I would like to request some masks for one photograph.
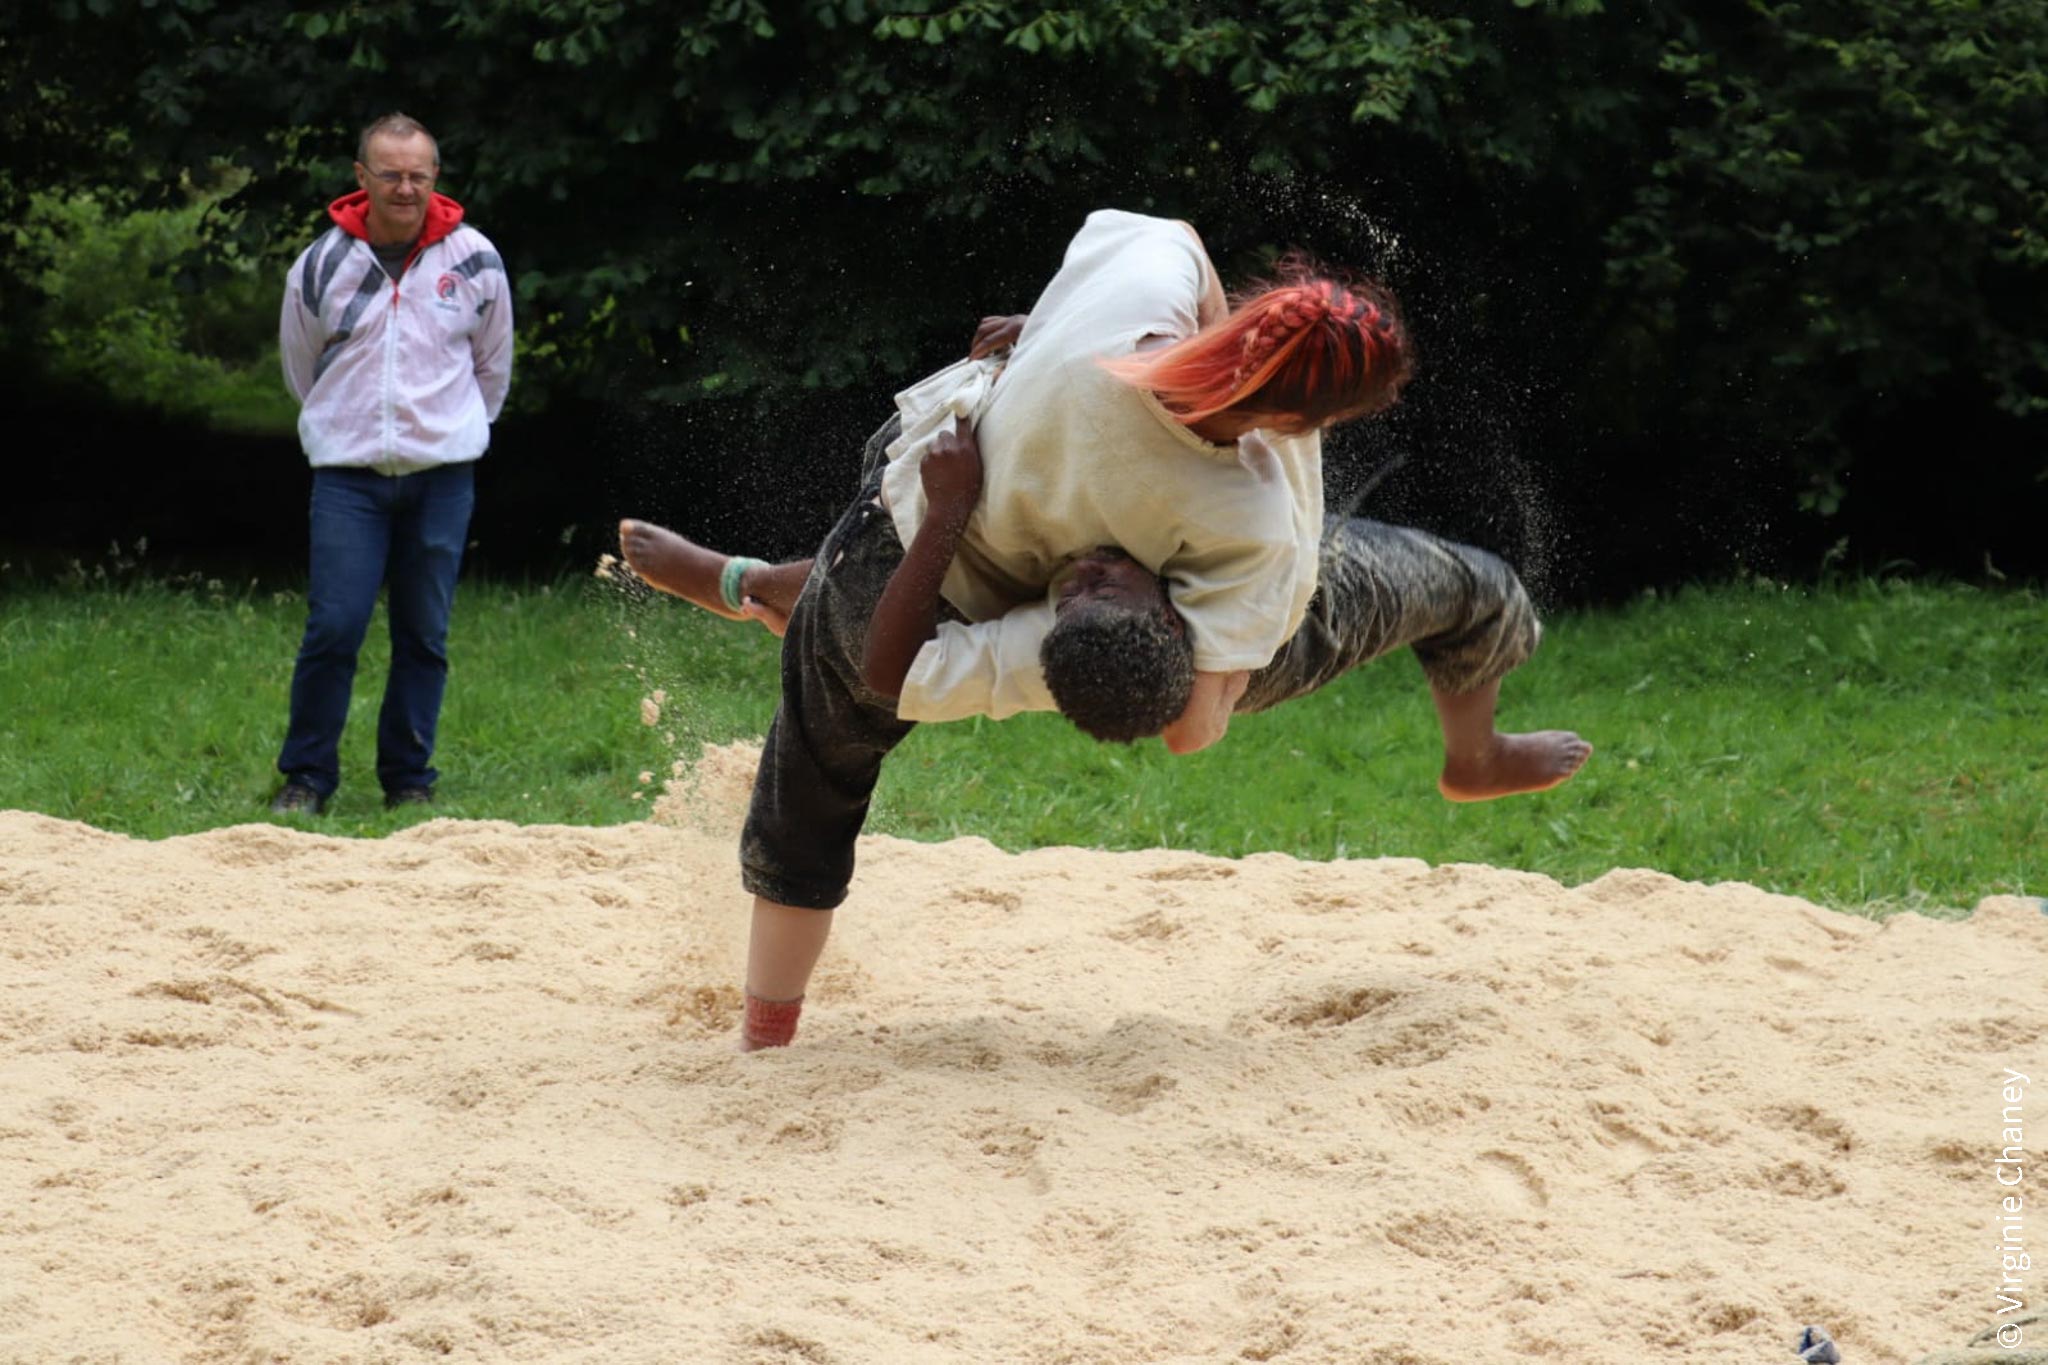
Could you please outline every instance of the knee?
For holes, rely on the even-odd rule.
[[[445,663],[445,654],[453,605],[447,598],[404,601],[394,591],[388,606],[389,629],[393,650],[415,658],[423,657]]]
[[[1502,613],[1506,632],[1512,639],[1518,666],[1533,654],[1541,640],[1542,627],[1532,599],[1514,570],[1503,563]]]
[[[370,613],[369,609],[359,609],[355,604],[316,600],[311,600],[301,647],[301,655],[353,657],[359,650],[367,631]]]
[[[414,558],[400,569],[394,569],[389,582],[387,606],[395,630],[435,639],[445,637],[452,610],[459,564],[459,547],[455,553],[441,554],[430,551]]]

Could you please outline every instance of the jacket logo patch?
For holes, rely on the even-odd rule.
[[[453,309],[461,307],[457,298],[459,286],[457,276],[452,273],[442,273],[438,278],[435,285],[435,293],[438,306]]]

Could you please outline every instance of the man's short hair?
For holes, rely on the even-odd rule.
[[[1194,678],[1191,647],[1182,632],[1175,630],[1160,607],[1135,608],[1098,604],[1061,613],[1040,647],[1040,662],[1049,688],[1061,713],[1097,741],[1128,743],[1159,734],[1186,709]]]
[[[438,141],[424,125],[402,112],[392,112],[379,117],[364,128],[359,136],[356,161],[367,165],[369,143],[373,137],[381,135],[406,140],[416,134],[426,136],[434,149],[434,165],[439,168]]]

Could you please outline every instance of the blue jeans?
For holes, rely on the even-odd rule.
[[[469,462],[433,468],[396,478],[361,469],[315,469],[311,496],[309,613],[291,684],[289,729],[277,762],[278,771],[326,796],[340,785],[339,748],[360,650],[381,586],[387,585],[392,658],[378,723],[377,776],[385,792],[435,785],[439,773],[431,766],[437,722],[447,675],[446,641],[454,590],[474,500],[474,464]]]

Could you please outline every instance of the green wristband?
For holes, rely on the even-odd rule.
[[[731,556],[726,562],[721,572],[719,588],[722,601],[729,610],[738,613],[744,609],[740,588],[744,577],[750,569],[767,567],[764,561],[743,556]]]

